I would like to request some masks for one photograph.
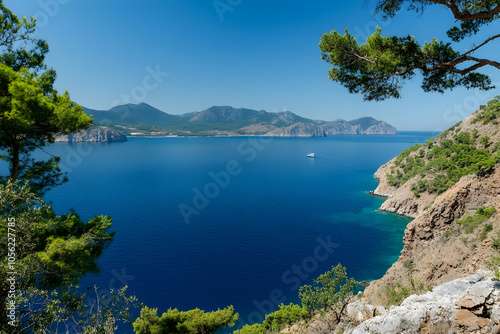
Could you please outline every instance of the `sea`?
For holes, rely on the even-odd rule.
[[[219,137],[199,138],[129,138],[127,142],[107,143],[55,143],[44,150],[62,158],[61,165],[69,178],[68,182],[49,191],[44,198],[51,202],[57,214],[65,214],[72,208],[86,221],[99,214],[113,217],[114,240],[99,259],[100,273],[86,275],[80,283],[81,288],[100,295],[128,286],[127,293],[134,294],[148,307],[158,309],[158,316],[172,307],[184,311],[196,308],[211,312],[232,305],[240,318],[235,327],[223,331],[229,333],[244,325],[263,321],[266,314],[278,309],[280,304],[299,303],[298,290],[301,285],[313,284],[313,280],[339,263],[346,267],[348,276],[360,281],[370,281],[380,278],[400,255],[404,230],[410,219],[377,210],[385,199],[367,194],[379,184],[372,174],[382,165],[413,144],[425,142],[437,134],[430,132],[402,132],[396,135],[335,136],[320,138]],[[132,325],[120,324],[119,333],[133,333]],[[316,158],[305,157],[310,153],[316,153]],[[133,310],[134,319],[138,316],[138,310]]]

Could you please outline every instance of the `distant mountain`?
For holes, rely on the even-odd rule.
[[[301,117],[289,111],[277,112],[267,112],[263,110],[259,111],[245,108],[235,108],[228,106],[214,106],[199,112],[193,112],[180,115],[174,115],[166,113],[147,104],[146,103],[116,106],[107,111],[84,108],[86,113],[93,116],[95,125],[107,126],[120,131],[129,136],[139,135],[158,136],[226,136],[249,135],[299,137],[312,137],[341,134],[393,134],[398,132],[393,126],[369,117],[360,118],[352,121],[338,120],[331,122],[313,120]]]
[[[362,134],[397,134],[396,128],[383,121],[377,120],[371,117],[363,117],[347,122],[354,127]]]
[[[84,111],[89,115],[93,115],[94,121],[97,125],[114,126],[118,125],[129,126],[149,125],[151,126],[165,129],[172,128],[179,124],[184,122],[183,119],[177,116],[168,114],[145,103],[139,104],[127,104],[114,107],[106,111],[84,108]]]
[[[397,129],[391,125],[383,121],[380,121],[370,117],[363,117],[350,121],[346,121],[341,119],[331,122],[326,123],[321,126],[327,135],[351,134],[356,135],[381,134],[397,134]]]

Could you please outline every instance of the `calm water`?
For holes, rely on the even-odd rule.
[[[278,303],[299,302],[296,290],[340,262],[348,268],[348,274],[358,280],[379,279],[398,257],[402,247],[402,235],[408,219],[376,211],[383,199],[370,196],[365,192],[376,188],[378,182],[372,177],[377,168],[411,145],[424,142],[435,134],[407,132],[394,136],[343,136],[323,138],[280,138],[263,140],[255,138],[133,138],[124,143],[100,144],[54,144],[47,151],[61,156],[71,181],[47,193],[46,199],[53,201],[57,213],[64,213],[73,207],[85,220],[104,213],[114,218],[115,239],[100,259],[101,274],[86,276],[81,285],[97,285],[102,291],[127,285],[147,306],[157,308],[160,314],[171,307],[187,310],[197,307],[208,311],[233,305],[240,314],[240,324],[264,320],[262,316],[276,308]],[[315,152],[318,159],[305,158],[309,152]],[[131,333],[130,326],[119,330]]]

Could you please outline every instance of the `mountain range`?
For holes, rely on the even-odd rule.
[[[359,135],[368,134],[397,134],[396,128],[385,122],[369,117],[364,117],[349,121],[339,119],[331,122],[304,118],[289,111],[275,112],[260,111],[244,108],[235,108],[228,106],[214,106],[202,111],[176,115],[169,114],[144,103],[115,106],[109,110],[96,110],[84,108],[85,112],[93,117],[95,126],[105,126],[119,131],[128,136],[228,136],[249,135],[295,137],[320,137],[332,135],[347,134]]]

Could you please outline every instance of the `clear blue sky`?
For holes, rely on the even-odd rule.
[[[46,62],[58,72],[57,89],[69,91],[73,100],[89,108],[107,109],[118,103],[146,103],[172,114],[199,111],[214,105],[226,105],[271,111],[289,110],[305,117],[324,120],[347,119],[369,116],[389,122],[401,130],[444,130],[472,112],[500,91],[486,93],[472,90],[459,89],[443,94],[421,92],[419,79],[406,83],[401,99],[381,102],[363,102],[362,95],[350,95],[346,89],[328,79],[329,65],[320,59],[319,40],[323,33],[347,28],[361,41],[379,25],[383,34],[413,35],[422,43],[434,37],[446,39],[445,31],[455,23],[450,12],[438,5],[421,16],[413,12],[403,12],[386,23],[372,14],[376,1],[353,0],[349,1],[321,0],[304,1],[234,0],[99,0],[4,0],[4,4],[20,16],[36,16],[39,21],[37,37],[47,39],[51,48]],[[484,51],[485,56],[500,55],[498,42]],[[500,71],[491,68],[483,71],[500,83]],[[499,31],[496,23],[481,32],[482,37]],[[148,69],[161,71],[158,85],[148,74]],[[472,46],[469,39],[457,48],[460,52]],[[216,11],[215,3],[228,5],[226,12]]]

